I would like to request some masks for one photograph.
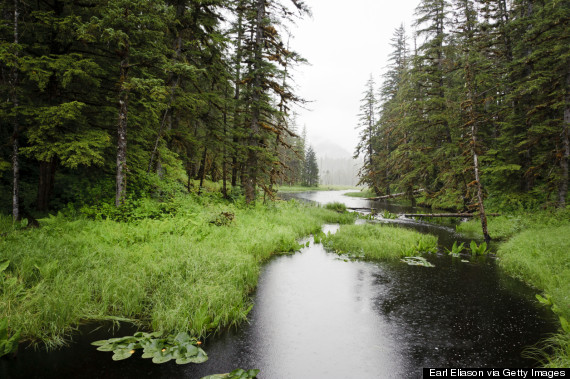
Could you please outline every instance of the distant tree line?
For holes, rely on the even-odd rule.
[[[303,58],[289,48],[286,36],[288,24],[310,12],[301,0],[49,0],[33,2],[10,0],[0,4],[0,94],[0,199],[2,209],[19,218],[23,207],[43,211],[72,202],[91,203],[112,198],[118,208],[132,195],[158,193],[169,187],[185,185],[190,191],[194,180],[223,181],[222,193],[227,196],[231,188],[241,188],[248,203],[254,202],[260,189],[271,195],[277,181],[287,181],[303,163],[304,150],[298,151],[299,137],[288,113],[292,104],[303,102],[290,87],[290,67],[303,62]]]
[[[424,189],[432,205],[483,211],[483,199],[503,205],[513,203],[524,205],[549,204],[564,208],[567,204],[570,112],[570,1],[536,0],[422,0],[416,9],[415,34],[410,40],[403,27],[397,28],[391,41],[392,50],[379,92],[372,77],[366,85],[360,109],[360,141],[354,155],[364,157],[364,164],[360,173],[361,181],[375,190],[377,194],[388,194],[392,191],[412,193],[417,189]]]

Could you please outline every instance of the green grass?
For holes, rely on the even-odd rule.
[[[40,220],[41,229],[19,230],[11,229],[0,239],[0,260],[9,259],[11,264],[4,273],[0,295],[0,319],[7,317],[10,330],[21,330],[23,339],[43,341],[50,347],[62,344],[77,324],[91,320],[129,320],[151,329],[170,333],[186,331],[194,336],[202,337],[219,329],[245,320],[251,305],[249,295],[256,286],[261,263],[277,252],[293,251],[299,248],[296,239],[319,230],[323,222],[354,222],[354,216],[339,214],[323,208],[306,206],[295,202],[283,202],[248,207],[195,197],[176,199],[176,215],[159,219],[144,219],[130,222],[98,221],[81,218],[72,221],[60,215]],[[216,226],[213,222],[222,212],[233,213],[233,221],[226,226]],[[5,215],[0,222],[4,230],[9,229]]]
[[[347,212],[347,208],[345,204],[344,203],[336,202],[331,202],[333,203],[328,203],[323,206],[327,209],[335,211],[340,213]]]
[[[377,196],[373,190],[369,189],[364,189],[357,192],[349,192],[344,194],[345,196],[363,198],[368,198],[375,197]]]
[[[570,237],[570,220],[567,209],[560,211],[546,211],[491,218],[489,222],[489,230],[492,237],[498,239],[509,239],[499,246],[497,253],[501,267],[509,274],[537,288],[537,292],[549,294],[555,306],[557,315],[570,321]],[[538,358],[548,367],[570,367],[570,333],[561,329],[559,333],[544,341],[537,350],[532,351],[532,355]],[[473,222],[463,224],[458,230],[474,232]]]
[[[570,223],[570,209],[565,210],[548,210],[532,212],[521,212],[514,214],[488,217],[488,227],[489,233],[493,239],[503,240],[511,237],[525,230],[533,228],[550,227],[554,227]],[[472,237],[482,237],[480,219],[476,217],[471,220],[462,223],[456,227],[457,231]]]
[[[362,225],[345,225],[341,227],[339,231],[326,237],[323,242],[324,246],[330,251],[334,251],[340,254],[347,254],[355,256],[362,256],[366,258],[384,260],[396,259],[406,256],[411,256],[421,251],[434,250],[437,248],[437,237],[431,235],[423,234],[410,230],[387,225],[371,224],[364,224]]]

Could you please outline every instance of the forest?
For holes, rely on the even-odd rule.
[[[478,211],[484,200],[496,209],[515,210],[544,206],[567,207],[570,107],[570,6],[567,1],[491,0],[458,0],[450,2],[442,0],[422,0],[416,9],[413,37],[409,36],[403,26],[395,30],[391,42],[392,50],[379,89],[371,76],[364,89],[359,116],[360,141],[355,155],[363,157],[365,163],[361,171],[361,182],[371,187],[378,196],[405,191],[413,201],[414,190],[426,190],[426,204],[442,208]]]
[[[199,191],[205,179],[223,182],[221,190],[225,197],[232,195],[232,190],[245,195],[248,203],[255,201],[259,189],[272,198],[275,183],[315,183],[315,173],[309,178],[302,173],[316,166],[316,157],[305,161],[305,153],[311,152],[290,114],[291,105],[304,103],[291,89],[289,68],[305,61],[288,46],[287,25],[310,11],[301,0],[284,4],[260,1],[193,0],[167,1],[160,0],[78,1],[56,0],[32,2],[17,1],[2,2],[0,66],[3,99],[0,111],[0,181],[2,210],[18,219],[25,213],[60,209],[68,204],[87,205],[108,202],[120,206],[133,197],[167,194],[173,191]]]

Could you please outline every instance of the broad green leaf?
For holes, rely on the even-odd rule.
[[[91,345],[96,346],[101,346],[109,344],[109,340],[98,340],[100,341],[95,341],[91,343]]]
[[[152,360],[154,362],[152,363],[160,364],[165,363],[173,359],[173,356],[170,354],[161,355],[163,354],[159,355],[155,355]]]
[[[10,263],[10,260],[2,260],[4,261],[0,262],[0,273],[6,270],[8,267]]]
[[[123,360],[131,357],[134,351],[132,350],[124,349],[114,350],[114,356],[113,354],[112,358],[114,361]]]
[[[115,346],[112,344],[106,344],[108,345],[103,345],[97,348],[98,351],[102,351],[107,352],[113,351],[115,350]]]

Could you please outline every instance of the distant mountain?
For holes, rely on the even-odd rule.
[[[325,138],[315,138],[315,140],[309,140],[309,144],[313,146],[313,148],[317,155],[317,157],[344,158],[352,158],[353,154],[338,144],[331,141]]]
[[[353,159],[352,154],[341,146],[325,138],[321,138],[316,141],[308,141],[313,148],[317,156],[317,161],[319,168],[320,183],[324,185],[356,185],[358,181],[358,171],[361,166],[361,161]]]

